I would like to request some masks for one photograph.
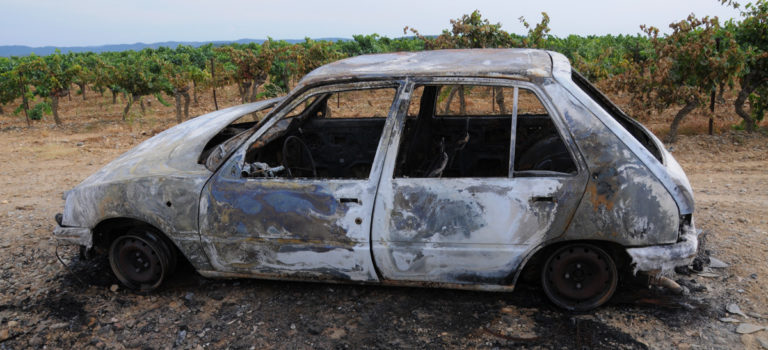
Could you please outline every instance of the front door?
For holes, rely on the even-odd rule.
[[[394,124],[393,102],[398,92],[399,84],[385,83],[368,83],[321,87],[302,94],[280,111],[229,160],[225,163],[204,188],[201,201],[200,221],[201,239],[214,268],[218,271],[259,277],[374,281],[378,280],[372,262],[370,250],[371,215],[386,151],[386,144]]]
[[[509,284],[525,253],[545,240],[552,239],[563,232],[584,189],[586,178],[578,160],[562,137],[555,120],[541,102],[533,85],[504,82],[471,85],[460,79],[449,83],[425,82],[413,90],[408,113],[400,114],[386,163],[376,200],[372,241],[375,261],[383,279],[398,281],[422,281],[451,284]]]

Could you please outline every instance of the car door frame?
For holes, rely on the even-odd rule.
[[[199,215],[201,244],[214,270],[200,272],[205,275],[231,277],[255,277],[271,279],[326,280],[376,282],[378,278],[372,259],[370,237],[371,220],[375,198],[391,136],[402,101],[402,94],[407,85],[405,80],[398,79],[331,83],[308,87],[297,93],[269,115],[267,120],[230,156],[207,182],[201,194]],[[373,89],[377,88],[394,88],[394,96],[377,145],[376,154],[367,179],[302,179],[244,178],[240,176],[247,150],[299,105],[315,96],[343,91]],[[331,192],[342,195],[333,199],[338,207],[344,207],[344,215],[335,218],[334,228],[346,229],[345,247],[335,246],[321,239],[299,240],[292,238],[265,238],[271,246],[271,258],[263,251],[255,252],[266,257],[259,261],[233,265],[233,258],[219,254],[244,244],[259,249],[268,244],[260,238],[244,237],[233,243],[232,235],[238,230],[232,226],[228,228],[216,223],[214,219],[224,218],[221,212],[214,218],[206,213],[217,205],[211,198],[211,187],[221,177],[245,183],[267,183],[291,191],[291,196],[296,197],[297,191],[313,190],[326,196]],[[280,254],[290,255],[295,264],[285,263],[280,258]],[[365,198],[357,198],[361,191],[365,193]],[[356,229],[354,234],[350,234],[350,229]]]
[[[534,83],[515,79],[458,77],[432,77],[411,79],[406,90],[408,100],[400,109],[381,177],[374,213],[371,242],[375,263],[382,281],[389,284],[426,284],[460,288],[468,287],[492,290],[506,290],[513,288],[514,276],[528,252],[545,243],[554,240],[565,232],[586,187],[588,173],[585,162],[563,120],[554,107],[545,91]],[[461,246],[444,242],[398,242],[388,238],[392,233],[392,219],[397,188],[394,184],[398,179],[393,177],[407,112],[416,85],[448,85],[452,84],[471,85],[483,85],[524,88],[534,93],[546,109],[577,168],[576,175],[561,174],[552,177],[572,179],[566,196],[555,199],[555,203],[535,203],[533,198],[524,205],[542,215],[546,214],[544,206],[559,205],[567,210],[567,215],[547,216],[549,221],[555,229],[530,235],[525,240],[502,245],[486,242]],[[454,192],[462,192],[461,186],[475,186],[479,181],[501,192],[506,183],[518,183],[536,187],[547,187],[539,183],[546,182],[547,174],[537,177],[516,177],[513,172],[517,118],[515,109],[512,124],[510,147],[510,169],[507,177],[487,178],[450,178],[454,182],[460,183]],[[426,249],[432,249],[432,253],[439,251],[457,253],[431,262],[414,262],[427,255]],[[459,264],[470,264],[478,259],[488,258],[493,255],[493,261],[485,265],[466,268]],[[433,178],[406,179],[428,187],[439,181]],[[415,275],[402,272],[411,269],[416,270]]]

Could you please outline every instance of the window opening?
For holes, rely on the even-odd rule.
[[[560,173],[576,173],[576,166],[551,117],[535,93],[527,89],[520,88],[517,103],[517,121],[515,139],[514,176],[528,176],[547,175],[553,172]]]
[[[513,170],[524,176],[547,175],[553,172],[570,173],[575,171],[575,166],[548,112],[536,95],[528,89],[503,86],[465,85],[424,85],[416,88],[409,106],[409,115],[413,118],[406,118],[394,174],[395,177],[414,177],[419,178],[506,177],[510,175],[510,159],[515,158]],[[512,125],[513,116],[517,114],[517,125]]]
[[[246,154],[246,163],[243,170],[243,176],[252,177],[296,178],[341,178],[363,179],[368,178],[387,116],[395,97],[396,88],[382,88],[351,90],[326,93],[301,103],[267,131],[251,146]]]

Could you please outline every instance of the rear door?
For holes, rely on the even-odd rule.
[[[486,80],[481,83],[454,79],[429,81],[409,88],[411,96],[409,110],[398,115],[396,130],[389,149],[375,205],[372,238],[374,258],[382,278],[394,281],[423,281],[451,284],[508,284],[526,252],[533,247],[562,233],[584,191],[586,179],[582,164],[567,135],[561,132],[559,120],[542,101],[542,92],[531,83]]]

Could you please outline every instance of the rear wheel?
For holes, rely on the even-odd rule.
[[[158,288],[176,266],[176,254],[160,235],[148,229],[142,228],[135,228],[116,238],[112,243],[109,250],[109,257],[110,265],[115,275],[122,284],[131,289],[146,292]]]
[[[615,262],[610,255],[600,248],[591,244],[581,243],[576,243],[564,246],[554,251],[547,260],[542,270],[542,283],[544,291],[552,302],[565,309],[576,311],[586,311],[598,307],[608,301],[613,295],[616,289],[618,278],[618,274]]]

